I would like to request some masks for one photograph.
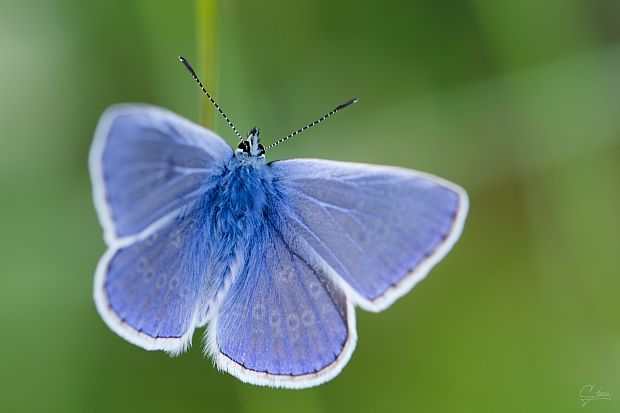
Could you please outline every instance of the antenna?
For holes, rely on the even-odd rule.
[[[237,137],[241,140],[243,140],[243,138],[232,123],[227,116],[209,94],[206,90],[196,74],[194,70],[188,61],[183,57],[179,55],[179,60],[183,63],[188,71],[210,101],[211,102],[233,130]]]
[[[284,137],[265,147],[265,150],[269,149],[285,141],[290,138],[291,138],[307,129],[316,125],[333,115],[339,111],[353,104],[358,102],[359,98],[354,98],[338,106],[331,111],[320,118],[311,123]]]

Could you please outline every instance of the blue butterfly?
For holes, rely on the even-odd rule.
[[[108,248],[97,265],[94,288],[95,305],[106,324],[121,337],[143,348],[179,354],[189,347],[195,329],[207,325],[205,351],[214,358],[217,367],[245,382],[276,387],[303,388],[317,385],[335,377],[349,360],[356,344],[355,305],[374,313],[385,309],[414,286],[449,251],[461,233],[468,208],[468,198],[463,188],[435,176],[401,168],[310,159],[265,162],[265,151],[357,101],[351,101],[266,148],[262,146],[255,127],[244,140],[204,88],[188,62],[180,58],[192,76],[242,141],[234,151],[216,134],[166,110],[146,105],[116,105],[105,111],[98,125],[89,158],[95,204]]]

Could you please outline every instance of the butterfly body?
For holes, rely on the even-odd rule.
[[[190,215],[196,215],[196,221],[204,223],[202,231],[195,238],[206,244],[209,254],[207,273],[217,282],[219,280],[221,287],[216,292],[222,295],[231,281],[230,277],[236,277],[238,270],[231,274],[231,268],[237,268],[245,265],[247,253],[257,246],[252,243],[263,230],[265,217],[274,209],[273,201],[275,197],[271,173],[263,158],[238,153],[231,156],[222,171],[212,179],[218,183],[210,183],[202,199],[196,206],[196,211],[190,209]],[[206,299],[202,325],[209,319],[209,311],[213,308],[212,299]],[[180,216],[180,220],[186,219]]]
[[[321,384],[338,374],[350,357],[356,344],[355,305],[370,311],[382,311],[417,284],[458,240],[468,208],[467,194],[459,187],[443,179],[408,169],[310,159],[267,162],[256,128],[233,150],[219,136],[168,111],[145,105],[118,105],[106,111],[99,124],[90,155],[94,197],[108,249],[97,265],[94,289],[95,303],[106,324],[122,337],[143,348],[178,354],[188,347],[195,329],[207,325],[205,349],[219,367],[246,382],[277,387],[300,388]]]

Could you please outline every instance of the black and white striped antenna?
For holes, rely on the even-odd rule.
[[[338,106],[331,111],[320,118],[314,121],[292,133],[284,137],[265,147],[265,151],[291,138],[307,129],[316,125],[333,115],[339,111],[353,104],[358,102],[358,98],[354,98]]]
[[[179,60],[183,63],[193,78],[213,105],[223,117],[239,139],[242,140],[244,139],[227,116],[221,109],[218,105],[206,90],[196,74],[194,70],[188,61],[183,57],[179,55]]]

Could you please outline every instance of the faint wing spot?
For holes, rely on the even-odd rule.
[[[302,314],[301,319],[302,324],[307,327],[312,325],[314,322],[314,315],[310,310],[306,309]]]
[[[144,272],[147,268],[148,262],[147,258],[143,257],[141,257],[138,261],[136,266],[136,270],[139,274]]]
[[[179,275],[177,272],[171,279],[169,285],[169,289],[172,290],[176,289],[179,283]]]
[[[298,317],[292,314],[289,314],[287,317],[286,321],[287,325],[290,330],[296,330],[299,326],[299,322]]]
[[[269,324],[273,327],[279,327],[281,323],[281,318],[279,313],[274,311],[270,313],[269,320]]]
[[[155,232],[154,232],[148,236],[145,241],[147,245],[153,245],[158,238],[158,234]]]
[[[266,312],[266,309],[264,304],[258,304],[253,307],[252,312],[253,318],[256,320],[263,320]]]
[[[144,271],[143,276],[144,280],[148,282],[154,277],[155,273],[153,269],[151,268],[146,268]]]
[[[160,276],[158,278],[156,284],[156,288],[159,289],[164,288],[162,287],[166,284],[168,276],[167,274],[162,272]]]

